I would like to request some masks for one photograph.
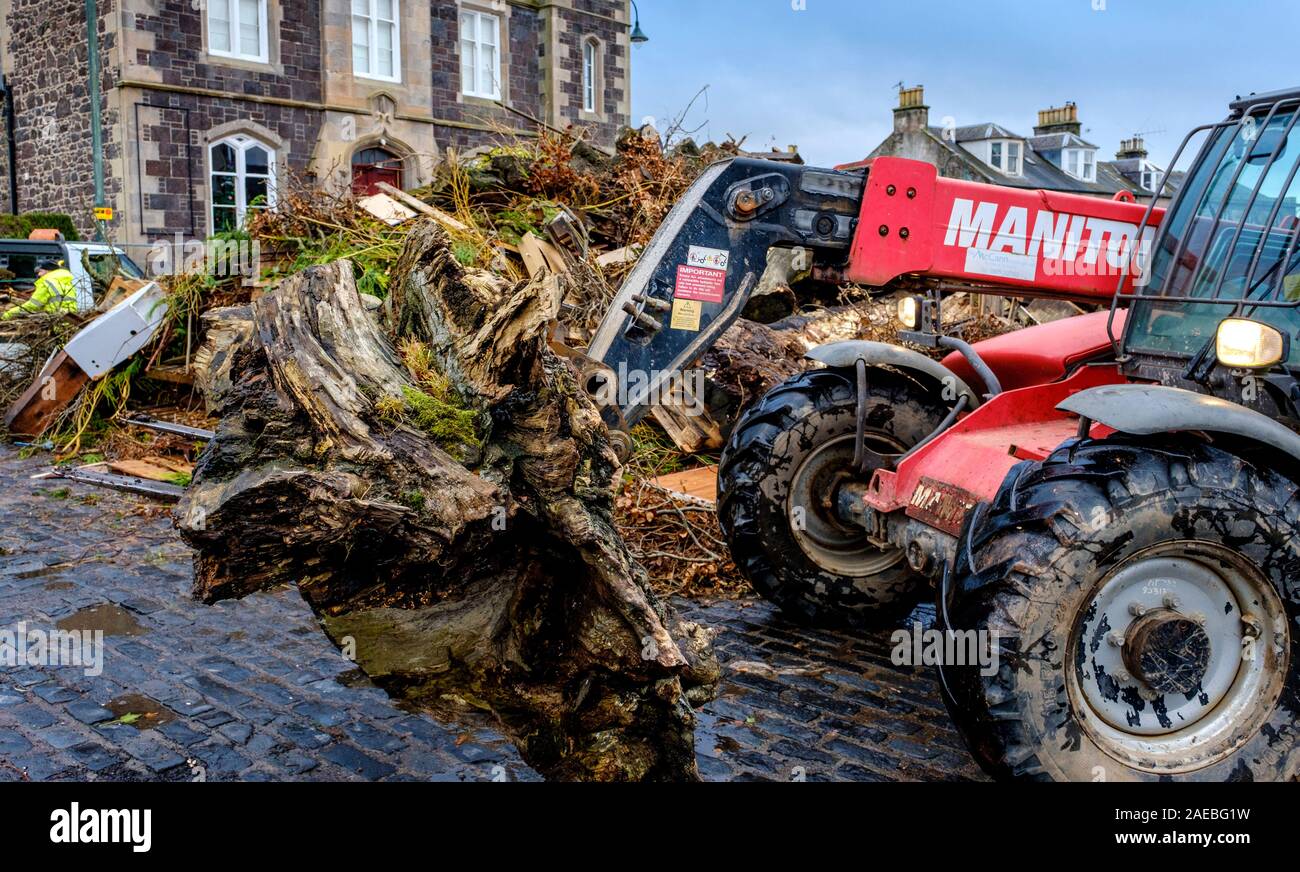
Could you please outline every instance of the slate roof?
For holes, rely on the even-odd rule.
[[[1037,151],[1052,151],[1067,148],[1088,148],[1095,149],[1099,147],[1070,132],[1062,132],[1029,137],[1026,141]]]
[[[956,143],[943,135],[944,128],[931,126],[926,131],[945,148],[961,157],[980,176],[991,183],[1013,187],[1050,190],[1095,195],[1112,195],[1121,190],[1132,190],[1130,185],[1099,177],[1097,182],[1088,182],[1072,177],[1043,157],[1033,146],[1033,139],[1018,135],[995,123],[984,123],[956,128]],[[1017,140],[1025,144],[1022,156],[1022,173],[1019,177],[1006,175],[987,165],[959,145],[963,142],[970,142],[990,138],[1003,138]]]

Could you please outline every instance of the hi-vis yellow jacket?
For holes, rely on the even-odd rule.
[[[8,320],[18,315],[30,313],[51,313],[74,312],[78,311],[76,290],[72,273],[65,268],[59,268],[46,273],[38,279],[31,297],[22,303],[11,307],[0,316],[1,320]]]

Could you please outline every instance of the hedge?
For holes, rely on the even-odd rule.
[[[38,212],[28,212],[20,215],[0,214],[0,238],[11,238],[26,239],[33,229],[52,228],[60,230],[67,241],[79,241],[79,236],[71,218],[67,214]]]

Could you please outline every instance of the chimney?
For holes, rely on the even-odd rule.
[[[1135,136],[1129,139],[1122,140],[1119,149],[1116,153],[1116,158],[1121,160],[1126,159],[1146,159],[1148,155],[1143,138],[1139,136]]]
[[[1071,133],[1077,136],[1081,134],[1081,125],[1078,119],[1077,107],[1074,102],[1068,101],[1062,106],[1045,109],[1038,112],[1038,125],[1033,128],[1035,136],[1056,133]]]
[[[925,129],[928,125],[928,107],[924,102],[923,86],[916,86],[911,88],[904,88],[899,90],[899,104],[894,110],[894,130],[899,133],[916,131]]]

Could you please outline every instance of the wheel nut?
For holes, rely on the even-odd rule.
[[[1132,602],[1128,608],[1129,614],[1135,617],[1140,617],[1147,612],[1147,608],[1139,602]]]
[[[1171,593],[1172,594],[1166,594],[1163,599],[1163,604],[1167,609],[1176,610],[1181,606],[1181,602],[1178,597]]]
[[[1190,615],[1190,619],[1194,622],[1200,625],[1204,625],[1207,621],[1207,616],[1202,612],[1195,612]]]
[[[1113,676],[1118,683],[1124,684],[1128,683],[1133,679],[1127,671],[1119,670]]]
[[[1241,620],[1245,628],[1244,635],[1249,638],[1259,638],[1262,633],[1262,625],[1258,617],[1250,613],[1246,613],[1242,615]]]
[[[1107,639],[1112,646],[1121,647],[1125,644],[1125,634],[1119,631],[1115,631],[1108,634]]]

